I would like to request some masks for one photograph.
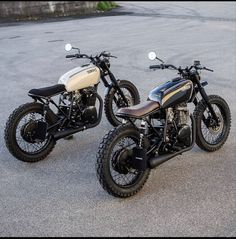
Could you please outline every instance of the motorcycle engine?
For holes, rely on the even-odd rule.
[[[60,106],[64,111],[64,113],[66,108],[66,114],[69,114],[69,110],[71,105],[71,102],[73,102],[72,112],[71,113],[71,121],[72,125],[78,127],[78,126],[82,126],[86,124],[90,124],[94,123],[98,120],[98,116],[96,107],[95,106],[96,100],[96,96],[94,92],[92,87],[88,88],[76,91],[73,95],[69,94],[70,93],[65,93],[61,96],[65,105],[64,106]]]
[[[94,93],[92,88],[87,88],[79,91],[76,95],[75,107],[73,107],[75,114],[75,122],[79,122],[84,124],[91,123],[91,124],[96,122],[98,118],[97,111],[97,110],[95,106],[96,100],[96,96]]]
[[[191,129],[189,125],[188,126],[189,120],[189,111],[186,103],[180,105],[176,108],[177,120],[178,134],[177,139],[179,143],[184,145],[185,146],[190,146],[191,140]]]
[[[186,146],[190,146],[191,140],[191,129],[189,125],[188,126],[189,118],[189,111],[187,107],[187,106],[186,102],[185,104],[179,105],[176,110],[177,113],[178,125],[179,130],[178,137],[177,136],[178,141]]]
[[[169,108],[168,111],[168,122],[172,123],[168,128],[167,132],[169,141],[173,148],[175,147],[179,149],[190,146],[191,142],[191,129],[189,125],[189,119],[190,119],[189,115],[189,111],[186,103],[181,103],[183,104],[180,104],[174,108]]]

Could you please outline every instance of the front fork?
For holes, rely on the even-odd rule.
[[[103,75],[102,77],[102,81],[103,81],[105,86],[108,87],[112,87],[116,90],[117,90],[119,94],[122,98],[126,105],[127,106],[128,106],[128,102],[124,94],[120,88],[118,82],[112,72],[108,71],[108,74],[112,83],[110,86]],[[115,103],[118,103],[116,102],[117,100],[115,99]]]
[[[205,90],[201,85],[199,88],[199,91],[208,108],[215,121],[217,125],[219,124],[219,120],[211,104],[210,104],[208,95],[207,95]],[[206,120],[203,114],[203,120],[205,124]],[[197,100],[195,99],[194,103],[197,103]]]

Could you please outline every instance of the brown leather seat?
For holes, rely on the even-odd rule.
[[[156,110],[160,107],[159,103],[154,101],[147,101],[145,102],[144,102],[134,106],[123,108],[121,108],[117,111],[116,116],[118,116],[124,118],[128,117],[133,118],[142,118],[148,114]]]

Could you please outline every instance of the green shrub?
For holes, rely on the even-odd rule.
[[[97,9],[103,11],[111,10],[113,8],[118,6],[115,2],[109,1],[99,1],[97,5]]]

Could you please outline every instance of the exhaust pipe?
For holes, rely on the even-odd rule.
[[[100,103],[99,110],[99,114],[98,119],[96,123],[90,124],[80,127],[73,129],[69,129],[62,131],[57,131],[57,132],[53,134],[53,137],[56,141],[60,139],[76,133],[80,131],[84,131],[83,130],[95,127],[100,123],[102,116],[103,106],[103,102],[101,97],[96,93],[96,97],[97,97]]]
[[[78,132],[81,131],[82,131],[86,129],[86,126],[82,127],[81,127],[74,129],[70,129],[62,131],[59,131],[54,134],[53,133],[53,137],[56,141],[60,139],[68,136]]]
[[[165,155],[163,155],[149,159],[148,162],[149,166],[151,169],[155,168],[161,164],[182,153],[188,151],[192,149],[195,143],[196,135],[196,125],[195,120],[192,114],[189,116],[191,117],[192,125],[192,133],[193,131],[192,138],[192,142],[190,146],[181,150],[177,152]]]

